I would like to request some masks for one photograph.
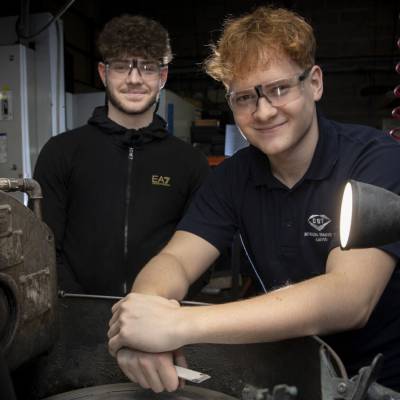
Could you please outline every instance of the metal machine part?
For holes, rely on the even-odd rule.
[[[57,302],[56,265],[53,235],[40,218],[40,188],[34,181],[22,179],[0,179],[0,361],[13,371],[14,387],[20,391],[19,398],[34,400],[50,396],[46,400],[103,399],[119,399],[152,400],[156,395],[133,384],[123,383],[126,379],[107,350],[107,330],[113,302],[120,298],[66,293],[60,293],[61,297]],[[161,400],[233,400],[241,398],[247,400],[400,400],[400,395],[375,383],[380,362],[380,357],[350,380],[339,358],[318,336],[278,342],[243,345],[218,345],[204,344],[185,347],[187,361],[190,367],[212,378],[202,383],[202,388],[189,386],[174,393],[163,393],[156,396]],[[28,191],[34,212],[24,206],[3,190],[13,191],[18,190]]]
[[[80,388],[127,382],[127,379],[120,370],[114,358],[108,353],[107,338],[108,323],[112,315],[111,310],[114,301],[106,299],[66,297],[59,299],[57,310],[59,336],[51,351],[39,357],[26,368],[14,372],[13,377],[19,398],[40,399]],[[273,343],[262,343],[242,345],[228,345],[202,344],[185,346],[184,351],[189,368],[211,376],[211,378],[201,383],[201,387],[216,391],[239,399],[246,384],[273,389],[275,385],[285,384],[297,387],[299,400],[321,400],[320,389],[320,369],[319,354],[320,342],[310,337]]]
[[[379,372],[382,365],[383,357],[381,354],[377,355],[369,366],[361,368],[358,374],[350,379],[346,375],[339,376],[337,372],[338,368],[335,368],[331,359],[331,355],[328,349],[322,345],[320,349],[321,373],[321,400],[400,400],[400,394],[375,382],[378,377]]]
[[[272,394],[268,388],[258,388],[251,385],[246,385],[242,392],[242,400],[293,400],[297,399],[298,392],[297,387],[293,386],[289,386],[285,384],[277,385],[272,389]]]
[[[73,298],[88,299],[109,300],[113,300],[118,301],[124,298],[125,297],[120,296],[98,295],[87,294],[81,293],[74,293],[66,292],[62,290],[58,290],[58,296],[61,298]],[[202,302],[186,300],[182,300],[178,302],[182,305],[189,306],[202,306],[211,305],[210,303],[206,303]]]
[[[8,349],[15,337],[20,318],[20,308],[17,299],[17,288],[14,280],[4,273],[0,273],[0,341],[1,347],[4,351]]]
[[[211,376],[203,373],[186,368],[179,366],[175,366],[176,371],[178,377],[186,380],[187,381],[194,383],[201,383],[205,381],[206,380],[211,378]]]
[[[49,397],[42,400],[129,400],[214,400],[237,400],[236,398],[208,389],[186,385],[184,388],[172,393],[165,392],[156,394],[148,390],[141,389],[136,385],[129,383],[124,383],[120,384],[115,384],[105,385],[73,391]]]
[[[0,190],[6,192],[23,192],[27,194],[31,202],[34,213],[39,220],[42,220],[40,200],[43,198],[41,188],[39,184],[35,180],[31,179],[22,179],[4,178],[0,178]]]
[[[28,179],[12,179],[0,178],[0,345],[8,366],[12,370],[49,349],[56,337],[55,324],[57,296],[56,289],[56,264],[53,235],[47,226],[41,221],[40,206],[41,191],[39,185],[35,181]],[[4,191],[26,191],[32,201],[34,212],[29,209]]]

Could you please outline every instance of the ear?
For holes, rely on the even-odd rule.
[[[313,95],[314,102],[315,101],[317,101],[321,99],[323,92],[323,74],[321,69],[318,65],[314,65],[311,70],[310,73],[310,83]]]
[[[99,62],[98,65],[98,72],[100,77],[102,81],[104,86],[106,87],[107,85],[106,67],[106,66],[103,62]]]
[[[165,85],[167,80],[168,74],[168,66],[164,66],[166,67],[162,67],[160,71],[160,86],[159,84],[160,91]]]

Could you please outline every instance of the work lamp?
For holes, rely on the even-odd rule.
[[[340,217],[340,245],[342,249],[374,247],[394,242],[400,239],[400,198],[397,194],[377,186],[360,182],[351,179],[345,186],[342,199]]]

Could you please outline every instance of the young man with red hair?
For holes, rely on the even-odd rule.
[[[321,335],[339,354],[351,375],[357,374],[359,368],[369,364],[377,353],[384,353],[385,367],[377,382],[400,391],[400,272],[398,266],[400,242],[376,248],[341,251],[338,241],[340,197],[345,183],[350,178],[376,185],[400,193],[400,146],[382,132],[364,126],[340,124],[326,119],[317,113],[316,104],[323,94],[323,70],[314,62],[315,42],[312,28],[302,17],[286,9],[262,7],[249,14],[228,21],[213,54],[205,63],[207,72],[225,85],[229,104],[237,125],[250,144],[218,167],[202,187],[171,241],[141,272],[135,282],[131,294],[114,306],[109,332],[111,353],[117,356],[124,371],[132,380],[155,391],[176,389],[178,381],[173,365],[173,351],[192,343],[239,343],[268,342],[311,335]],[[189,286],[218,256],[238,231],[257,274],[263,293],[256,297],[226,304],[198,307],[182,307],[175,301],[183,298]],[[164,279],[153,280],[164,272]]]

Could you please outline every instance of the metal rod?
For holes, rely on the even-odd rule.
[[[119,296],[115,296],[95,295],[88,294],[72,293],[68,293],[61,290],[58,293],[59,297],[64,298],[79,298],[94,299],[113,300],[120,300],[123,298]]]
[[[80,298],[89,299],[110,300],[115,300],[117,301],[123,299],[123,297],[119,296],[94,295],[90,294],[72,293],[68,293],[64,291],[60,290],[57,295],[61,298]],[[182,305],[199,306],[206,306],[211,305],[211,303],[207,303],[194,301],[189,301],[183,300],[178,302]]]

